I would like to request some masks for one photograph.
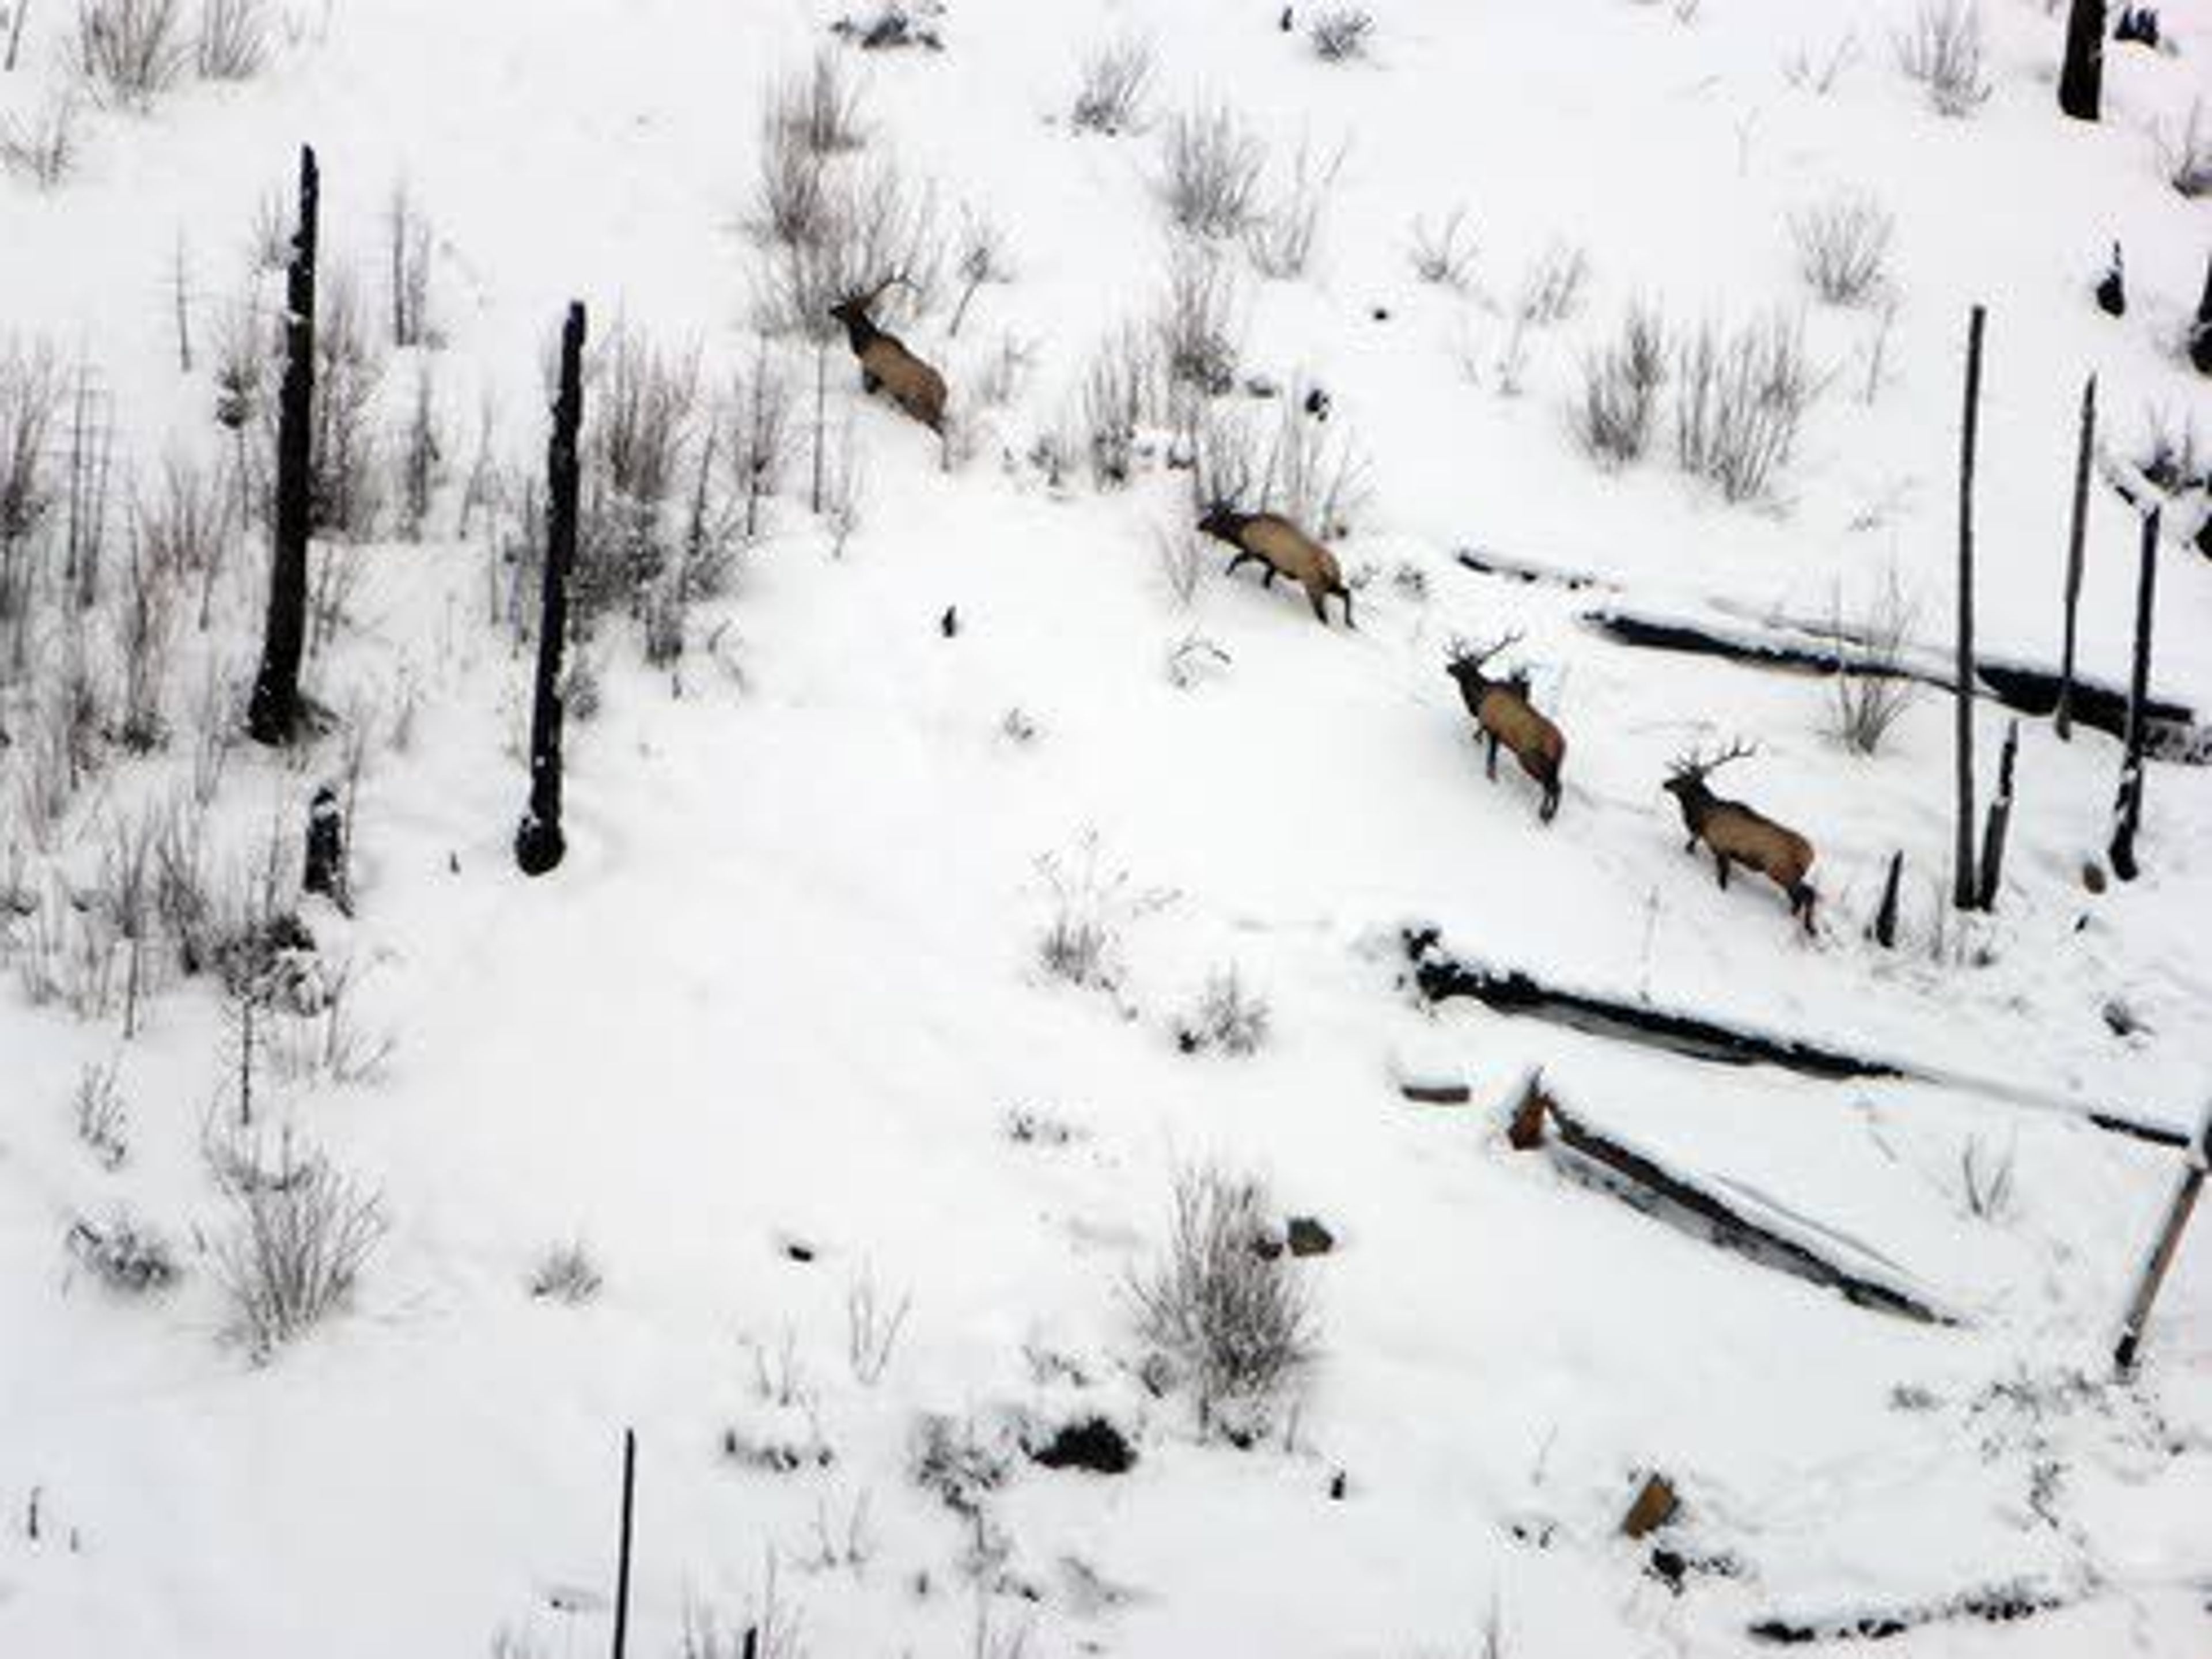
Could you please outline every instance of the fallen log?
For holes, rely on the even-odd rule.
[[[1618,608],[1584,611],[1579,620],[1604,636],[1630,647],[1700,656],[1765,670],[1825,677],[1839,673],[1905,679],[1948,693],[1956,684],[1953,674],[1935,665],[1873,656],[1863,641],[1796,628],[1793,637],[1658,617]],[[1978,654],[1975,659],[1976,691],[2020,714],[2039,718],[2056,713],[2064,680],[2059,671]],[[2156,758],[2192,765],[2212,763],[2212,732],[2198,727],[2191,706],[2153,697],[2145,705],[2147,747]],[[2083,678],[2075,672],[2069,709],[2073,719],[2117,738],[2124,736],[2128,696],[2125,689]]]
[[[1881,1641],[1933,1624],[1975,1620],[1994,1624],[2015,1622],[2064,1607],[2073,1600],[2026,1582],[1968,1591],[1936,1603],[1900,1606],[1816,1616],[1770,1617],[1753,1623],[1747,1632],[1756,1640],[1780,1646],[1856,1640]]]
[[[1856,1305],[1932,1325],[1954,1326],[1960,1322],[1906,1289],[1832,1260],[1805,1239],[1749,1214],[1742,1199],[1724,1199],[1690,1174],[1674,1168],[1566,1109],[1534,1079],[1513,1115],[1511,1140],[1517,1148],[1544,1147],[1559,1167],[1659,1219],[1739,1252],[1751,1261],[1836,1291]]]
[[[1457,958],[1444,949],[1437,929],[1414,926],[1402,935],[1418,990],[1432,1004],[1465,996],[1499,1012],[1532,1017],[1607,1040],[1628,1042],[1706,1063],[1741,1066],[1764,1064],[1825,1081],[1885,1079],[1950,1089],[2062,1114],[2106,1132],[2165,1146],[2190,1146],[2191,1133],[2104,1108],[2047,1098],[2015,1087],[1887,1057],[1853,1054],[1803,1039],[1732,1026],[1700,1016],[1546,985],[1517,969],[1494,969]]]

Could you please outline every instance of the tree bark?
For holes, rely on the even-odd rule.
[[[2114,1352],[2115,1370],[2124,1377],[2132,1371],[2143,1329],[2207,1177],[2208,1164],[2212,1164],[2212,1110],[2208,1110],[2203,1122],[2131,1301]]]
[[[571,303],[563,331],[560,377],[548,453],[549,503],[530,757],[531,799],[516,836],[517,864],[526,875],[544,875],[558,866],[566,852],[562,824],[562,735],[563,708],[560,684],[568,613],[568,586],[576,549],[580,470],[578,434],[582,416],[581,360],[587,326],[583,304]]]
[[[2190,347],[2190,356],[2193,365],[2202,374],[2212,376],[2212,255],[2208,255],[2204,287],[2197,308]]]
[[[313,148],[303,147],[301,158],[298,219],[287,284],[286,361],[280,400],[275,535],[263,654],[249,708],[249,730],[255,741],[270,745],[287,744],[297,735],[303,714],[298,680],[304,652],[307,586],[307,556],[310,531],[310,484],[314,367],[319,172]]]
[[[1898,917],[1903,856],[1900,850],[1894,853],[1889,865],[1883,891],[1873,931],[1875,940],[1884,949],[1894,948]]]
[[[345,873],[344,817],[336,790],[327,784],[319,787],[311,802],[306,843],[306,856],[302,883],[302,891],[320,894],[329,898],[343,915],[351,915],[352,908]]]
[[[1973,553],[1972,495],[1985,308],[1978,303],[1971,311],[1965,390],[1960,473],[1957,625],[1954,705],[1956,811],[1953,902],[1961,910],[1976,908],[1980,891],[1975,877],[1973,734]]]
[[[2014,796],[2014,780],[2019,727],[2016,719],[2008,724],[2005,744],[2002,752],[1997,791],[1989,810],[1982,847],[1980,907],[1985,912],[1993,911],[1999,885]]]
[[[2086,381],[2082,396],[2066,573],[2063,593],[2063,634],[2058,700],[2055,713],[2056,732],[2062,740],[2071,740],[2073,678],[2076,655],[2078,603],[2084,568],[2086,526],[2096,419],[2096,378],[2093,374]]]
[[[2063,112],[2074,118],[2093,122],[2100,120],[2106,8],[2105,0],[2071,0],[2066,29],[2064,55],[2058,89],[2058,101]]]
[[[2123,880],[2133,881],[2140,871],[2134,852],[2143,794],[2145,715],[2154,627],[2157,553],[2161,514],[2154,507],[2142,520],[2134,653],[2124,760],[2110,857],[2115,873]]]
[[[624,1430],[617,1577],[614,1609],[611,1659],[625,1659],[629,1595],[635,1469],[635,1437],[633,1430]]]

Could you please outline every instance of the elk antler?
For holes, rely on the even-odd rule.
[[[1686,756],[1677,757],[1670,764],[1671,775],[1702,781],[1711,771],[1734,761],[1756,754],[1757,745],[1739,738],[1731,743],[1726,750],[1710,759],[1702,758],[1698,750],[1693,748]]]
[[[1498,654],[1523,638],[1523,630],[1513,629],[1505,633],[1493,643],[1486,647],[1479,647],[1462,637],[1455,636],[1449,646],[1449,659],[1455,665],[1463,665],[1479,668]]]

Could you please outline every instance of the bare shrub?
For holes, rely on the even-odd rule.
[[[1921,0],[1912,23],[1894,36],[1894,46],[1900,70],[1911,79],[1921,84],[1933,107],[1946,117],[1960,118],[1972,114],[1989,96],[1991,88],[1985,72],[1984,29],[1978,0]]]
[[[1961,1195],[1971,1215],[1980,1220],[2000,1221],[2012,1206],[2017,1148],[2008,1146],[2002,1155],[1996,1154],[1978,1137],[1969,1137],[1962,1145],[1960,1157]]]
[[[1463,292],[1471,281],[1476,249],[1467,225],[1467,209],[1455,207],[1435,228],[1431,228],[1424,217],[1417,216],[1413,223],[1410,259],[1418,280]]]
[[[571,1305],[581,1305],[595,1298],[603,1286],[602,1275],[581,1239],[573,1239],[549,1247],[534,1264],[527,1281],[529,1294],[535,1299],[555,1300]]]
[[[908,4],[905,0],[879,0],[873,10],[859,16],[845,15],[831,25],[831,32],[864,50],[895,50],[916,46],[936,52],[943,49],[943,37],[933,26],[921,20],[919,14],[927,11],[941,14],[942,5]]]
[[[1306,411],[1310,388],[1299,381],[1279,402],[1275,429],[1269,438],[1256,491],[1261,510],[1279,512],[1326,539],[1348,535],[1354,517],[1365,501],[1365,471],[1349,430],[1340,423],[1318,421]]]
[[[963,209],[955,259],[955,271],[960,284],[960,294],[946,331],[949,336],[957,336],[975,293],[985,283],[1005,283],[1012,278],[1013,270],[1003,228],[986,213]]]
[[[1529,266],[1515,301],[1515,317],[1533,327],[1549,327],[1566,319],[1577,311],[1589,277],[1589,264],[1586,251],[1577,246],[1554,242]]]
[[[165,707],[173,635],[173,590],[167,568],[135,539],[125,570],[125,584],[113,625],[120,670],[120,711],[112,736],[127,751],[143,754],[164,746],[170,732]]]
[[[439,416],[432,358],[425,356],[417,361],[413,397],[406,425],[398,436],[395,467],[398,501],[398,533],[403,541],[419,541],[424,535],[435,495],[444,477],[445,434]]]
[[[765,527],[766,503],[776,495],[793,446],[792,384],[763,335],[757,337],[751,362],[733,384],[727,423],[731,432],[729,462],[742,507],[742,537],[748,544],[757,539]]]
[[[1237,301],[1233,279],[1224,261],[1204,246],[1179,243],[1170,252],[1167,286],[1153,325],[1162,368],[1169,381],[1208,396],[1218,396],[1234,387],[1238,356],[1232,323]]]
[[[309,489],[311,526],[324,536],[365,538],[374,534],[381,501],[382,469],[379,466],[374,414],[384,371],[384,361],[368,336],[356,282],[342,268],[327,275],[321,287],[314,348],[316,378],[311,425]],[[264,417],[273,424],[276,412],[271,406]]]
[[[1163,137],[1160,188],[1170,223],[1188,234],[1213,240],[1240,236],[1254,219],[1266,148],[1225,103],[1197,106],[1172,116]]]
[[[1256,1180],[1214,1168],[1186,1170],[1176,1177],[1170,1235],[1161,1261],[1130,1281],[1141,1335],[1194,1387],[1201,1424],[1243,1438],[1261,1425],[1273,1401],[1312,1360],[1317,1349],[1317,1327],[1308,1295],[1285,1253],[1262,1249],[1271,1232],[1266,1191]]]
[[[1583,395],[1574,410],[1573,429],[1585,453],[1601,467],[1613,470],[1641,458],[1647,447],[1658,394],[1667,376],[1667,339],[1663,319],[1655,309],[1634,304],[1626,312],[1617,339],[1584,357]]]
[[[398,350],[436,343],[430,320],[429,299],[432,270],[433,228],[404,179],[395,182],[386,205],[385,261],[392,346]]]
[[[1822,300],[1835,305],[1858,305],[1875,296],[1886,284],[1885,263],[1894,230],[1894,217],[1869,198],[1847,194],[1792,215],[1789,222],[1802,274]]]
[[[1791,87],[1824,98],[1832,93],[1844,72],[1856,57],[1858,49],[1856,37],[1848,31],[1834,40],[1824,52],[1817,53],[1802,43],[1784,63],[1784,76]]]
[[[1037,961],[1049,975],[1083,988],[1114,990],[1123,978],[1122,946],[1127,927],[1167,902],[1167,894],[1137,889],[1127,869],[1102,869],[1100,838],[1096,830],[1086,830],[1079,839],[1073,858],[1050,853],[1038,857],[1035,864],[1050,908],[1046,925],[1036,940]]]
[[[1880,671],[1898,667],[1903,652],[1911,643],[1918,610],[1893,568],[1887,572],[1883,586],[1857,615],[1845,620],[1839,592],[1834,601],[1832,632],[1839,659],[1854,657],[1862,666],[1847,664],[1835,675],[1832,729],[1850,752],[1872,757],[1884,747],[1890,731],[1919,693],[1921,684],[1906,673]]]
[[[78,72],[97,101],[113,106],[144,110],[175,83],[191,61],[191,49],[186,37],[182,0],[78,0],[75,58]]]
[[[1139,431],[1156,412],[1159,368],[1152,343],[1144,331],[1126,325],[1093,355],[1085,370],[1081,392],[1081,423],[1083,441],[1094,484],[1102,489],[1118,487],[1129,480],[1134,467]]]
[[[67,1249],[75,1259],[110,1290],[127,1295],[142,1295],[167,1289],[180,1275],[171,1245],[159,1231],[119,1206],[105,1221],[75,1220],[66,1236]]]
[[[2161,176],[2183,198],[2194,200],[2212,193],[2212,120],[2207,119],[2203,97],[2193,98],[2187,116],[2177,129],[2160,122],[2153,130]]]
[[[1283,194],[1247,227],[1244,239],[1249,255],[1261,275],[1281,281],[1304,276],[1310,263],[1328,192],[1340,173],[1345,155],[1341,147],[1324,159],[1316,159],[1302,143]]]
[[[755,310],[758,325],[772,332],[797,334],[817,342],[829,338],[838,326],[828,313],[834,304],[888,283],[878,298],[886,309],[926,310],[933,297],[945,252],[934,189],[913,185],[894,161],[885,156],[855,173],[821,174],[821,198],[799,210],[811,220],[785,234],[769,228],[769,257],[759,276]]]
[[[865,1267],[848,1285],[847,1305],[848,1358],[854,1379],[864,1386],[874,1387],[886,1372],[912,1307],[911,1292],[902,1292],[895,1302],[885,1299],[871,1267]]]
[[[1133,36],[1099,45],[1087,52],[1080,66],[1078,88],[1070,112],[1070,123],[1076,131],[1116,136],[1141,131],[1144,102],[1154,70],[1154,51],[1150,40]]]
[[[1375,24],[1372,15],[1363,9],[1340,5],[1328,8],[1316,14],[1308,27],[1308,35],[1316,53],[1325,62],[1341,63],[1364,57]]]
[[[580,511],[574,592],[579,622],[587,629],[605,615],[627,609],[641,612],[645,599],[674,564],[678,543],[673,507],[695,438],[700,400],[697,350],[694,346],[664,350],[619,318],[591,354],[595,414],[585,440],[583,506]]]
[[[52,445],[65,386],[57,358],[43,343],[26,346],[10,338],[0,340],[0,624],[9,625],[12,640],[8,670],[19,675],[27,668],[29,620],[35,571],[33,540],[55,506],[58,480],[53,476]]]
[[[1249,1056],[1264,1046],[1269,1033],[1270,1011],[1265,1000],[1247,988],[1237,968],[1233,964],[1212,973],[1194,1006],[1178,1020],[1176,1031],[1176,1043],[1183,1053],[1194,1054],[1215,1050],[1236,1057]]]
[[[789,249],[818,248],[827,237],[831,202],[830,180],[823,152],[810,145],[804,125],[784,118],[781,112],[772,111],[763,121],[758,173],[754,188],[754,232],[762,240]]]
[[[1709,320],[1678,347],[1672,381],[1676,458],[1682,469],[1716,485],[1728,501],[1741,501],[1767,495],[1792,452],[1803,415],[1818,391],[1798,325],[1778,314],[1732,330]]]
[[[0,115],[0,173],[24,179],[43,191],[57,189],[76,173],[82,154],[78,102],[66,90],[49,99],[34,115],[23,118]]]
[[[861,147],[867,134],[860,115],[861,93],[836,52],[825,49],[817,52],[805,74],[786,82],[775,94],[772,118],[795,137],[808,152],[817,156],[828,156]]]
[[[88,1064],[81,1073],[70,1101],[76,1136],[104,1169],[112,1171],[121,1167],[129,1156],[129,1109],[118,1082],[116,1064]]]
[[[243,81],[252,79],[265,63],[270,46],[270,21],[264,0],[202,0],[195,53],[195,70],[203,80]]]
[[[298,1148],[287,1131],[272,1157],[254,1147],[225,1162],[219,1176],[233,1212],[232,1226],[215,1246],[215,1263],[240,1330],[258,1358],[265,1358],[343,1304],[388,1228],[380,1194],[339,1171],[319,1153]]]
[[[1155,526],[1153,542],[1160,571],[1170,599],[1179,611],[1193,607],[1204,568],[1204,545],[1198,532],[1186,522],[1169,526]]]

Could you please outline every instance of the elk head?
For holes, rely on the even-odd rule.
[[[1670,762],[1669,775],[1662,787],[1685,802],[1707,794],[1706,780],[1711,772],[1735,760],[1754,755],[1757,746],[1738,739],[1721,752],[1707,759],[1696,748]]]
[[[1477,692],[1492,684],[1526,684],[1525,676],[1516,676],[1511,681],[1493,680],[1483,672],[1488,661],[1523,638],[1522,629],[1510,630],[1486,647],[1480,647],[1463,639],[1455,639],[1448,647],[1448,671],[1466,691]]]

